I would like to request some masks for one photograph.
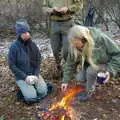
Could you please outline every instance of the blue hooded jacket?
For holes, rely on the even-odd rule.
[[[29,75],[34,75],[38,76],[40,72],[40,67],[41,55],[39,50],[35,44],[35,43],[32,42],[32,43],[34,46],[35,48],[36,46],[36,64],[38,65],[34,66],[31,64],[29,55],[26,49],[26,46],[19,40],[15,40],[17,41],[14,41],[11,45],[9,49],[8,57],[8,61],[9,67],[15,76],[16,80],[25,80],[26,76]],[[19,21],[19,25],[18,26],[16,21],[16,30],[17,36],[19,33],[19,35],[24,32],[30,31],[30,29],[27,29],[30,27],[26,26],[26,22],[24,25],[23,22],[21,26]]]

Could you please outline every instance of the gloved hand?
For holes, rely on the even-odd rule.
[[[26,77],[25,82],[30,85],[32,85],[38,82],[38,77],[33,75],[30,75]]]

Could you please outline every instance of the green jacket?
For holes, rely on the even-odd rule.
[[[120,48],[116,45],[118,44],[115,44],[113,40],[99,30],[98,30],[94,28],[88,28],[90,29],[91,37],[92,35],[94,42],[95,40],[95,47],[93,51],[93,59],[96,63],[97,64],[106,64],[107,66],[107,71],[108,71],[114,75],[116,75],[117,72],[120,72]],[[81,62],[81,56],[79,56],[76,62],[74,61],[72,57],[69,56],[67,59],[64,70],[64,79],[63,77],[64,81],[62,82],[66,82],[72,79],[74,74],[76,71],[76,66],[78,62],[81,63],[80,60]],[[84,64],[84,67],[86,67],[86,64]]]
[[[61,14],[53,13],[53,11],[50,15],[50,19],[53,20],[62,20],[60,21],[65,20],[66,20],[73,17],[73,15],[77,13],[77,11],[78,13],[81,8],[82,10],[83,4],[83,0],[43,0],[43,10],[45,13],[50,12],[52,11],[54,7],[58,7],[59,8],[64,7],[68,7],[68,12],[65,14]]]

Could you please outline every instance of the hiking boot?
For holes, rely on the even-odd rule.
[[[88,97],[86,92],[84,91],[82,92],[80,92],[80,93],[76,95],[76,100],[80,102],[84,102],[88,100]]]
[[[76,100],[80,102],[84,102],[92,99],[95,97],[95,89],[94,91],[90,91],[88,92],[84,91],[79,93],[78,95],[77,93]]]
[[[20,89],[16,94],[17,99],[24,101],[24,97]]]

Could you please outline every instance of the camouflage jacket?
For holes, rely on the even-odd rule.
[[[93,60],[94,60],[96,64],[106,64],[107,66],[107,71],[108,71],[114,75],[115,76],[117,72],[120,72],[120,49],[114,41],[109,37],[105,34],[101,32],[101,31],[94,28],[89,28],[90,32],[92,37],[95,42],[95,47],[93,51]],[[64,79],[63,77],[64,81],[62,82],[66,82],[72,79],[75,76],[73,76],[76,71],[76,66],[78,62],[81,63],[81,56],[79,56],[76,62],[74,61],[72,57],[69,56],[67,59],[64,70]],[[84,64],[84,67],[86,67],[86,64]],[[89,65],[88,63],[87,65]]]
[[[73,17],[74,14],[80,11],[83,7],[83,0],[43,0],[42,4],[43,2],[43,12],[46,13],[50,13],[50,19],[53,20],[66,20]],[[68,7],[68,12],[66,14],[62,14],[53,12],[53,8],[55,7],[60,8],[64,7]]]

